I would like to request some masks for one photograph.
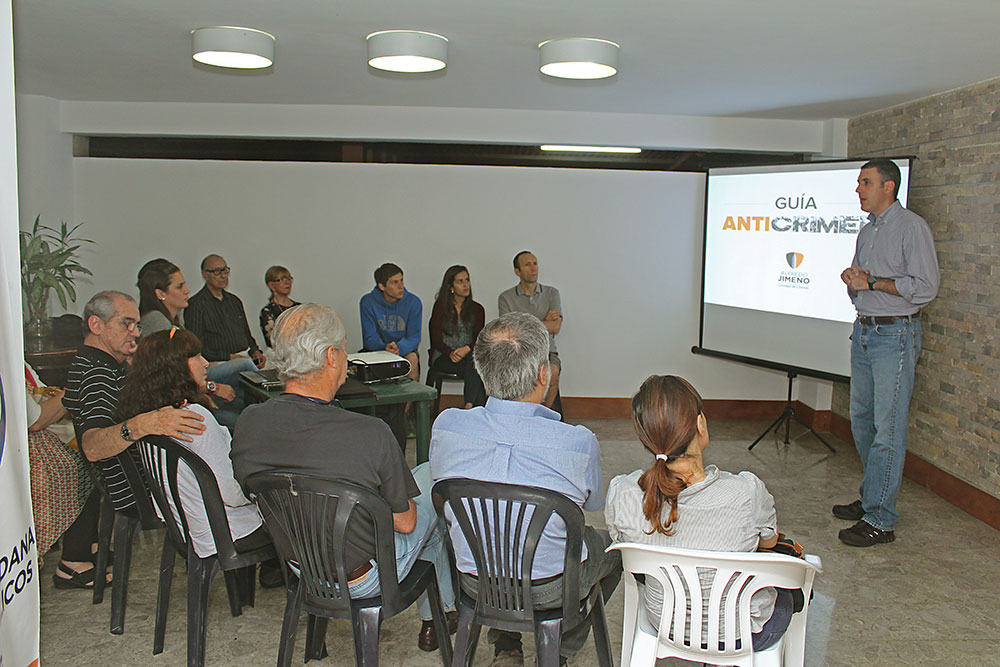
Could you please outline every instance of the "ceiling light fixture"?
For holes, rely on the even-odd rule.
[[[387,71],[409,73],[421,73],[437,71],[446,67],[448,39],[442,36],[431,32],[405,30],[388,30],[371,33],[366,38],[368,45],[368,63],[371,67]]]
[[[641,148],[635,147],[597,146],[570,145],[540,145],[541,150],[546,151],[586,152],[607,153],[636,154],[641,152]]]
[[[610,77],[617,73],[619,44],[606,40],[591,38],[569,38],[571,39],[550,40],[539,43],[540,57],[540,69],[543,74],[554,77],[572,79],[598,79]]]
[[[241,69],[258,69],[270,67],[273,63],[275,37],[268,33],[250,28],[227,26],[212,26],[192,30],[192,58],[198,62],[219,67]]]

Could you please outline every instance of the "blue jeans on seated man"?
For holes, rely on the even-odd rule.
[[[852,336],[851,360],[850,418],[853,437],[864,468],[864,477],[859,491],[864,511],[863,520],[880,530],[892,530],[897,520],[896,501],[899,492],[905,459],[910,401],[913,389],[915,366],[921,350],[922,328],[919,320],[899,319],[892,324],[863,325],[855,320]]]
[[[442,522],[434,509],[430,491],[433,484],[430,474],[429,463],[422,463],[411,471],[422,493],[414,499],[417,512],[417,524],[411,533],[394,533],[397,575],[401,581],[410,571],[417,559],[427,561],[434,565],[443,607],[448,611],[455,610],[455,599],[450,562],[445,541],[445,531]],[[378,566],[373,559],[371,569],[357,582],[350,584],[349,589],[352,598],[359,599],[376,596],[380,593]],[[417,605],[420,618],[425,621],[432,619],[429,600],[426,593],[420,596]]]
[[[239,415],[245,407],[245,395],[239,381],[241,372],[258,370],[252,359],[241,357],[222,362],[214,363],[208,367],[206,374],[207,380],[229,385],[234,389],[236,395],[232,401],[223,401],[214,397],[217,408],[213,413],[219,423],[230,428],[234,428]]]

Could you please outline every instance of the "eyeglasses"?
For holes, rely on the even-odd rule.
[[[142,328],[141,324],[138,321],[131,318],[120,318],[118,321],[125,327],[127,331],[132,332],[136,332],[141,334]]]
[[[207,273],[218,276],[219,275],[228,275],[231,271],[231,267],[227,266],[213,269],[205,269],[204,271]]]
[[[283,277],[277,278],[272,281],[273,282],[292,282],[294,277],[290,276],[285,276]]]

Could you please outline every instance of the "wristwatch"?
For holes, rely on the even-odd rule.
[[[209,394],[214,395],[218,390],[218,386],[216,382],[212,381],[208,381],[206,384],[206,387]]]
[[[130,443],[135,441],[135,439],[132,435],[131,429],[129,427],[126,419],[121,426],[120,434],[123,440]]]
[[[868,275],[867,280],[869,290],[874,290],[876,282],[880,279],[876,276]]]

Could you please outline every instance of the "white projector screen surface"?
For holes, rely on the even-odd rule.
[[[855,311],[839,274],[852,262],[857,234],[867,218],[854,191],[863,160],[709,170],[707,185],[701,348],[831,375],[850,376],[849,341]],[[895,160],[901,171],[899,200],[905,207],[910,160]]]

